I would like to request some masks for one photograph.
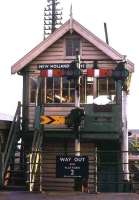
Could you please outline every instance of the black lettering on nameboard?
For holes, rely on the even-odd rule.
[[[70,67],[70,63],[61,63],[63,64],[57,63],[59,64],[38,64],[37,67],[39,70],[52,69],[68,69]],[[86,69],[86,63],[81,63],[80,68],[82,69]]]

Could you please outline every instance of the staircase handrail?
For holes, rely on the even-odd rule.
[[[41,106],[36,106],[35,117],[35,129],[33,137],[32,146],[32,151],[30,157],[30,191],[33,191],[34,186],[35,182],[35,176],[37,172],[40,162],[40,154],[41,146],[43,139],[42,128],[39,121],[41,113],[42,113],[43,109]]]
[[[14,137],[18,136],[17,135],[18,130],[19,132],[20,126],[20,120],[21,106],[21,102],[18,102],[18,105],[13,119],[9,132],[7,141],[3,155],[3,173],[2,171],[3,177],[3,181],[4,179],[4,175],[8,166],[8,163],[11,155],[10,152],[12,151],[14,141]]]

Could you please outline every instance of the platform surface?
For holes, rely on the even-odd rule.
[[[139,194],[133,193],[101,193],[95,194],[77,193],[66,193],[62,194],[58,193],[38,193],[20,192],[7,192],[3,191],[5,192],[0,192],[0,200],[135,200],[139,199]]]

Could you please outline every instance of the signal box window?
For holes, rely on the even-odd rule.
[[[76,54],[76,50],[80,51],[80,39],[76,38],[69,38],[67,39],[66,40],[66,56],[75,56]]]
[[[75,97],[75,88],[74,81],[72,80],[67,80],[66,76],[65,78],[62,79],[62,84],[63,82],[62,87],[62,91],[63,103],[74,103],[75,99],[74,95]]]
[[[43,101],[47,103],[52,103],[53,101],[53,85],[54,83],[53,78],[49,78],[49,76],[45,81],[46,88],[45,89],[46,95],[46,99]]]
[[[86,103],[93,103],[93,87],[94,83],[93,80],[94,82],[93,77],[87,77],[86,80],[86,96],[85,94],[86,98]]]
[[[116,89],[116,85],[115,81],[111,78],[98,78],[97,83],[97,96],[106,97],[109,99],[110,103],[115,103]]]
[[[85,88],[86,84],[86,77],[84,76],[82,76],[80,80],[80,103],[85,103],[86,99],[85,97],[86,95],[85,96],[86,90],[86,86]]]
[[[35,102],[37,103],[38,102],[39,103],[44,103],[43,99],[44,101],[44,88],[45,86],[44,79],[41,80],[41,85],[38,95],[39,96],[38,100],[36,98],[37,92],[37,86],[38,78],[36,77],[30,77],[30,103],[35,103]],[[36,101],[36,100],[38,101],[37,102]]]
[[[30,80],[30,101],[31,103],[35,103],[36,97],[37,83],[37,77],[31,77]]]
[[[74,95],[75,89],[74,82],[69,80],[68,81],[66,77],[52,78],[46,78],[46,88],[45,86],[46,100],[45,98],[44,102],[49,103],[74,103],[75,99]]]
[[[111,78],[99,78],[97,84],[98,91],[98,95],[114,95],[115,93],[116,88],[115,83],[115,81]]]
[[[40,103],[46,104],[47,103],[75,103],[75,85],[74,80],[69,80],[65,77],[45,77],[47,78],[42,78],[41,83],[41,87],[39,91],[39,99]],[[111,78],[97,78],[96,82],[94,82],[94,78],[90,77],[82,76],[80,82],[80,102],[83,103],[91,103],[98,101],[98,97],[101,97],[101,102],[104,98],[105,101],[105,98],[109,100],[109,103],[117,103],[115,102],[116,92],[116,85],[115,81]],[[30,77],[30,96],[29,94],[30,99],[30,103],[35,103],[36,99],[37,83],[37,77]],[[95,101],[94,100],[94,91],[95,93]]]
[[[75,103],[75,84],[74,80],[69,80],[65,77],[48,77],[46,78],[42,78],[41,82],[41,86],[39,92],[39,102],[43,104],[58,103]],[[83,76],[81,77],[80,88],[80,102],[83,103],[92,103],[93,101],[93,78]],[[35,103],[36,99],[37,83],[37,77],[31,77],[30,80],[30,103]]]

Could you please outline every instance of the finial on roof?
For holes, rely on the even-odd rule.
[[[70,11],[70,18],[74,17],[73,16],[72,8],[72,4],[71,2]]]
[[[71,35],[73,31],[73,15],[72,8],[72,4],[71,2],[70,13],[70,31]]]

